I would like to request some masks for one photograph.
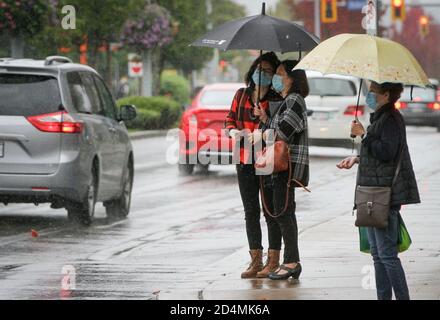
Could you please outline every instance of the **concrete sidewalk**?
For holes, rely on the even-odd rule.
[[[340,202],[352,196],[352,191],[348,195],[345,190],[335,190],[330,186],[324,186],[322,191],[329,193],[329,199],[322,202],[322,208],[328,208],[327,218],[299,215],[298,223],[300,230],[299,243],[303,272],[298,283],[292,280],[280,281],[273,281],[269,279],[254,279],[246,280],[240,279],[240,274],[247,266],[249,256],[245,247],[224,259],[202,269],[195,268],[194,283],[187,283],[187,288],[173,288],[159,293],[158,300],[184,300],[188,299],[211,300],[268,300],[291,299],[376,299],[373,262],[371,256],[360,252],[359,245],[358,230],[354,226],[354,218],[349,210],[339,213],[330,206],[332,201]],[[424,173],[419,186],[423,201],[423,205],[413,205],[402,208],[402,214],[413,241],[411,248],[400,256],[405,270],[412,299],[425,299],[436,300],[440,299],[440,217],[437,197],[440,193],[440,173],[435,170]],[[322,192],[314,192],[311,197],[322,198]]]

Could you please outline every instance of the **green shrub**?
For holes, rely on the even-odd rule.
[[[169,72],[163,72],[161,76],[161,84],[160,95],[169,95],[176,101],[181,105],[185,105],[189,103],[190,99],[190,85],[188,81],[183,77],[173,73]]]
[[[166,97],[145,97],[133,96],[121,99],[117,101],[118,106],[127,105],[135,105],[139,115],[133,120],[126,123],[127,127],[131,129],[154,130],[172,128],[180,117],[182,110],[180,105],[175,101]]]

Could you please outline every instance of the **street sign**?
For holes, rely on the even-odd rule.
[[[352,11],[356,11],[360,10],[365,6],[366,2],[365,0],[347,0],[347,10]]]
[[[134,78],[141,78],[143,75],[143,65],[141,57],[135,54],[129,54],[128,57],[128,73],[129,77]]]
[[[362,21],[362,26],[367,32],[367,34],[374,35],[378,34],[377,33],[377,1],[375,0],[368,0],[365,5],[362,9],[362,13],[366,15],[365,16]]]

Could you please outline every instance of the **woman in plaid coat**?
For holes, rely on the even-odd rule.
[[[262,255],[263,257],[262,234],[260,220],[261,213],[259,197],[259,178],[255,173],[255,159],[252,144],[247,142],[245,138],[257,130],[261,126],[259,118],[255,116],[255,111],[260,109],[267,109],[271,100],[282,100],[280,96],[271,90],[272,78],[280,62],[274,52],[269,52],[254,61],[245,78],[247,87],[238,90],[234,98],[225,122],[225,127],[231,138],[240,143],[239,162],[236,166],[239,188],[245,212],[246,230],[250,252],[251,260],[249,267],[241,274],[241,278],[267,277],[270,271],[274,271],[278,266],[281,239],[281,235],[278,224],[272,219],[267,220],[269,240],[269,250],[268,254],[271,264],[267,263],[263,265]],[[258,95],[260,90],[260,103],[257,107]],[[258,84],[262,85],[258,91]],[[259,79],[260,75],[261,68],[261,80]]]
[[[267,138],[269,132],[276,134],[276,139],[286,142],[289,147],[290,153],[291,177],[289,182],[289,170],[271,174],[271,184],[266,184],[264,188],[264,196],[262,200],[265,202],[265,214],[273,217],[279,226],[285,246],[284,251],[284,262],[278,269],[268,275],[269,279],[276,280],[287,279],[291,277],[298,279],[302,270],[299,254],[298,243],[298,230],[295,212],[296,207],[295,196],[295,187],[302,187],[308,191],[307,187],[309,180],[308,124],[307,119],[307,110],[305,100],[309,92],[307,77],[303,70],[292,70],[298,62],[290,59],[282,62],[272,80],[273,88],[280,93],[284,100],[274,111],[271,107],[272,115],[262,109],[255,112],[263,124],[263,138]],[[259,138],[254,136],[254,143]]]

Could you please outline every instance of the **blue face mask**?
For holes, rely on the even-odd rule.
[[[283,91],[284,89],[283,78],[280,76],[276,74],[275,74],[272,79],[272,85],[275,91],[279,92],[279,93]]]
[[[256,86],[260,85],[263,86],[267,87],[271,85],[272,79],[273,78],[266,73],[267,72],[261,71],[261,83],[259,78],[260,74],[260,72],[257,68],[254,73],[252,77],[253,80]]]
[[[376,111],[377,107],[377,97],[375,93],[373,92],[368,92],[367,96],[366,97],[366,103],[368,107],[375,111]]]

